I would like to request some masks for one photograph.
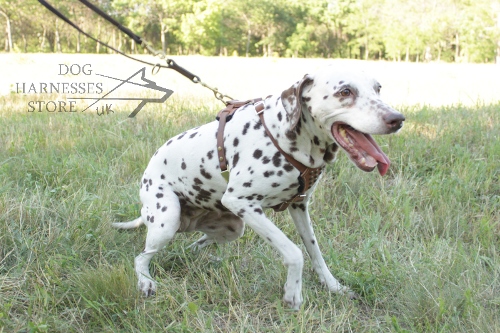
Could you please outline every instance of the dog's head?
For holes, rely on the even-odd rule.
[[[338,70],[331,66],[314,74],[304,76],[304,78],[282,93],[282,103],[287,113],[290,124],[290,130],[294,130],[303,117],[302,113],[308,113],[317,125],[318,130],[323,132],[321,136],[330,142],[337,142],[347,153],[356,166],[365,171],[372,171],[376,166],[381,175],[385,175],[389,167],[390,161],[373,139],[370,134],[390,134],[398,131],[403,127],[404,116],[383,102],[380,97],[381,85],[374,79],[361,72]]]

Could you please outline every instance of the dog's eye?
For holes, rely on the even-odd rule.
[[[351,95],[351,91],[348,89],[343,89],[340,93],[341,96],[346,97],[350,96]]]
[[[377,88],[377,92],[379,95],[382,87],[383,86],[378,86]]]

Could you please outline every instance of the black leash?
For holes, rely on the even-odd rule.
[[[165,54],[152,48],[147,42],[127,28],[122,25],[95,5],[86,0],[78,0],[83,4],[116,27],[132,39],[138,44],[141,45],[154,55],[166,60],[166,66],[158,63],[154,64],[131,56],[103,42],[84,31],[45,0],[38,0],[41,4],[58,17],[84,35],[98,43],[112,50],[117,53],[135,61],[151,66],[153,66],[152,73],[156,75],[161,68],[172,69],[176,71],[190,80],[194,83],[200,84],[209,89],[214,93],[215,97],[227,105],[227,101],[234,99],[219,92],[217,88],[212,87],[202,82],[200,78],[177,64],[174,60],[166,58]]]

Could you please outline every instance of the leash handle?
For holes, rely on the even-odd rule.
[[[175,61],[171,59],[167,59],[166,62],[168,66],[168,68],[172,69],[176,71],[190,80],[195,83],[200,83],[201,79],[184,68],[178,65]]]

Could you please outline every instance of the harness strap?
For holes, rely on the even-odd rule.
[[[227,183],[229,179],[229,171],[227,162],[225,154],[224,141],[224,131],[226,123],[231,120],[234,113],[241,107],[250,103],[254,104],[262,100],[260,97],[256,99],[248,100],[244,101],[232,100],[227,102],[227,106],[219,112],[216,118],[219,122],[217,133],[217,151],[221,173]]]
[[[313,185],[317,180],[324,169],[324,166],[317,168],[309,168],[295,159],[290,155],[281,149],[278,143],[269,130],[264,121],[263,112],[265,108],[261,98],[251,100],[241,101],[234,100],[227,102],[227,106],[218,113],[217,118],[219,124],[217,134],[217,150],[221,174],[227,182],[229,179],[229,170],[225,154],[224,141],[224,131],[226,123],[231,120],[234,113],[241,107],[248,104],[254,104],[255,110],[258,115],[267,135],[278,150],[290,164],[296,168],[301,173],[298,178],[299,186],[297,193],[293,198],[278,205],[272,207],[277,213],[286,209],[291,203],[304,201],[305,194]]]
[[[299,183],[298,193],[293,198],[278,205],[271,207],[277,212],[285,210],[291,203],[303,201],[306,195],[305,194],[313,185],[318,179],[325,167],[324,166],[317,168],[310,168],[306,166],[281,149],[281,148],[276,140],[272,135],[265,123],[263,113],[265,108],[263,102],[260,102],[255,105],[255,109],[268,136],[274,145],[290,164],[291,164],[300,172],[300,176],[298,177]]]

